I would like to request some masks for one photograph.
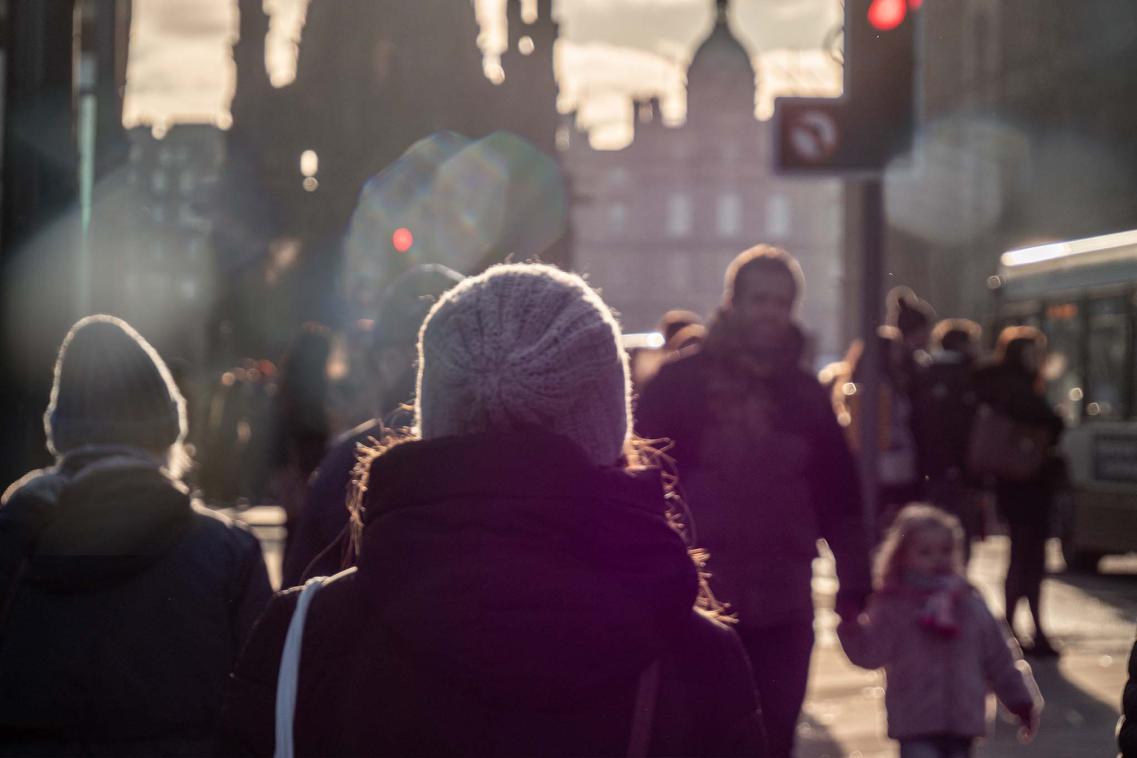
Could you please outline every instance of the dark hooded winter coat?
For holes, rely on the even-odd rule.
[[[183,487],[166,476],[153,457],[129,447],[83,447],[67,455],[57,467],[30,475],[16,485],[0,510],[4,615],[0,622],[0,755],[201,755],[210,748],[227,673],[271,592],[259,543],[247,530],[194,504]]]
[[[741,625],[758,627],[810,620],[813,616],[811,579],[818,538],[825,538],[835,555],[840,584],[839,604],[858,609],[871,588],[858,474],[854,462],[825,390],[800,364],[796,343],[767,356],[746,356],[745,349],[716,341],[717,324],[706,344],[667,363],[644,390],[637,412],[639,434],[650,439],[667,438],[675,443],[667,452],[675,458],[680,483],[692,511],[699,544],[710,552],[713,590],[738,613]]]
[[[665,518],[660,478],[594,467],[571,441],[543,431],[471,435],[402,444],[382,454],[372,465],[358,565],[336,576],[312,600],[304,630],[294,731],[296,755],[625,755],[639,676],[655,660],[662,665],[650,752],[659,755],[725,755],[761,753],[760,718],[745,655],[733,631],[694,609],[698,579],[684,543]],[[270,755],[274,748],[274,699],[283,642],[299,593],[295,590],[278,595],[262,619],[234,675],[223,718],[222,754]]]
[[[1045,396],[1037,389],[1031,376],[1012,367],[1000,364],[989,364],[976,371],[975,383],[978,400],[1021,425],[1045,428],[1049,431],[1052,444],[1056,446],[1064,427],[1062,420],[1050,406]],[[1050,458],[1032,479],[1025,481],[996,480],[995,488],[999,510],[1007,521],[1046,521],[1049,517],[1049,510],[1055,489],[1061,485],[1064,474],[1064,463],[1053,446]]]
[[[963,482],[970,434],[978,402],[974,379],[974,363],[968,355],[955,351],[940,350],[932,353],[928,362],[916,376],[913,392],[917,443],[920,452],[922,473],[934,481],[950,480]]]

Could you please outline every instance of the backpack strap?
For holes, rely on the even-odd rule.
[[[275,743],[274,758],[294,758],[293,732],[294,714],[298,687],[300,658],[305,621],[309,606],[315,594],[322,588],[328,577],[313,577],[306,582],[301,591],[287,631],[279,669],[276,693],[275,724]]]
[[[627,752],[628,758],[643,758],[647,756],[651,738],[659,688],[661,663],[657,658],[640,674]]]

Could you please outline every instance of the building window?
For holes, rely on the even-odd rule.
[[[730,238],[736,237],[741,233],[742,217],[742,200],[738,193],[732,192],[721,195],[718,199],[716,219],[719,237]]]
[[[784,195],[776,194],[769,197],[767,204],[766,234],[773,239],[781,239],[789,236],[791,229],[791,210],[789,202]]]
[[[693,222],[693,214],[690,196],[685,193],[677,192],[670,196],[668,202],[666,224],[666,235],[674,238],[690,236],[692,230]]]

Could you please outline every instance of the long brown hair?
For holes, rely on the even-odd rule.
[[[729,611],[727,606],[715,597],[709,583],[711,575],[707,569],[709,552],[695,546],[696,535],[690,511],[680,493],[675,461],[667,452],[673,445],[669,440],[646,440],[633,435],[626,443],[623,466],[627,471],[659,470],[662,481],[666,520],[669,526],[678,533],[688,547],[688,553],[696,569],[698,580],[696,607],[720,621],[731,623],[738,621]],[[349,516],[349,540],[345,546],[344,565],[354,561],[360,553],[366,506],[365,501],[372,466],[376,459],[397,446],[419,440],[410,427],[383,429],[378,437],[372,437],[357,447],[357,453],[347,505]]]
[[[1028,377],[1038,393],[1044,392],[1044,383],[1040,366],[1047,347],[1047,340],[1044,333],[1032,326],[1010,326],[1003,329],[999,336],[995,350],[995,360],[999,365]],[[1036,367],[1027,366],[1025,359],[1026,351],[1032,348],[1039,352],[1040,365]]]

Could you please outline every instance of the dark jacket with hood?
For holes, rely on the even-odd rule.
[[[0,513],[2,617],[0,621],[0,755],[199,755],[208,749],[216,724],[226,675],[271,592],[258,541],[246,530],[196,505],[181,485],[168,478],[153,457],[130,447],[88,446],[67,454],[56,467],[28,475],[10,489]]]
[[[977,396],[980,402],[1007,416],[1018,424],[1048,429],[1052,443],[1056,446],[1064,427],[1061,417],[1052,409],[1045,395],[1041,393],[1030,375],[1009,365],[993,363],[983,367],[976,372],[975,381]],[[1027,481],[997,481],[995,489],[999,508],[1005,519],[1043,519],[1054,490],[1062,483],[1065,467],[1054,446],[1052,456],[1035,477]]]
[[[975,365],[970,356],[960,351],[939,350],[931,353],[928,362],[916,376],[914,391],[914,405],[917,441],[921,456],[921,471],[932,480],[964,481],[967,451],[978,400],[975,385]]]
[[[650,754],[720,755],[761,753],[761,732],[756,699],[745,656],[734,632],[694,609],[698,579],[684,542],[666,521],[660,479],[592,466],[571,441],[544,431],[482,434],[406,443],[383,453],[372,465],[358,565],[336,576],[312,600],[304,631],[294,729],[296,755],[622,755],[626,752],[639,676],[654,660],[662,663]],[[223,718],[222,754],[269,755],[273,752],[274,701],[280,656],[299,591],[279,594],[262,619],[234,675]]]
[[[854,462],[825,390],[800,364],[800,338],[790,339],[785,348],[762,355],[752,352],[720,317],[713,325],[706,344],[666,364],[644,391],[637,410],[638,434],[649,439],[670,438],[680,481],[697,525],[699,546],[708,549],[714,593],[736,611],[743,626],[769,626],[812,619],[812,561],[817,555],[817,540],[824,537],[836,556],[840,582],[839,604],[859,608],[871,588],[858,474]]]

